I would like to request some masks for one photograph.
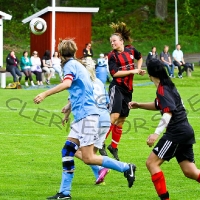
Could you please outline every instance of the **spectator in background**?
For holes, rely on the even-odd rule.
[[[30,57],[28,57],[28,53],[29,52],[25,51],[24,50],[23,55],[20,60],[20,65],[21,69],[25,75],[25,86],[29,86],[28,82],[28,78],[30,81],[32,86],[36,86],[35,85],[32,78],[31,69],[32,64],[31,61]]]
[[[45,71],[46,78],[46,82],[49,86],[50,82],[50,80],[53,75],[54,75],[55,71],[52,65],[51,57],[50,55],[50,51],[48,50],[46,50],[42,58],[42,70]]]
[[[151,51],[149,53],[146,60],[146,66],[148,65],[149,59],[150,61],[153,57],[154,58],[158,59],[158,55],[156,51],[156,47],[154,46],[153,46]]]
[[[93,52],[91,48],[91,43],[87,43],[86,46],[85,50],[84,48],[83,51],[83,57],[87,58],[92,59],[93,55]]]
[[[169,49],[169,46],[165,45],[163,50],[160,55],[160,58],[165,67],[166,67],[170,78],[175,78],[174,73],[174,66],[172,62],[171,63],[171,58],[169,52],[168,53]]]
[[[11,74],[13,77],[13,82],[18,82],[19,80],[19,83],[22,77],[22,75],[19,69],[18,65],[19,61],[17,57],[15,56],[15,52],[12,50],[8,55],[6,58],[6,70],[11,73]],[[18,79],[17,77],[18,75]]]
[[[38,53],[39,52],[35,51],[32,53],[31,60],[32,65],[31,70],[36,76],[37,85],[43,85],[42,78],[42,72],[41,65],[41,61],[38,55]]]
[[[61,65],[61,58],[60,60],[59,55],[57,51],[55,51],[53,56],[52,59],[52,65],[56,73],[58,73],[60,80],[61,83],[63,80],[63,75]]]
[[[189,68],[193,71],[194,69],[194,65],[189,63],[185,63],[183,56],[183,54],[182,50],[179,49],[181,49],[181,45],[179,43],[178,45],[177,43],[176,48],[173,52],[173,60],[174,58],[173,64],[176,66],[178,66],[178,77],[181,78],[182,78],[182,74],[185,70],[187,72],[188,67]],[[181,67],[181,66],[183,66],[182,70]]]

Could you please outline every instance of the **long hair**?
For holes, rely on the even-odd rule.
[[[161,85],[168,85],[171,89],[176,86],[174,84],[171,80],[167,73],[165,68],[163,64],[160,60],[154,58],[150,60],[147,65],[147,70],[149,75],[157,78],[161,80],[160,81]]]
[[[89,74],[92,81],[94,82],[96,79],[95,63],[93,60],[85,58],[83,58],[81,62],[83,64],[87,70]]]
[[[119,36],[119,38],[121,38],[124,42],[126,41],[130,43],[133,41],[131,37],[131,31],[124,22],[120,22],[116,23],[116,24],[112,22],[110,25],[110,26],[114,31],[114,33],[110,36],[115,35]]]
[[[50,50],[46,50],[43,56],[44,56],[46,60],[52,59],[51,58],[51,54]]]
[[[64,64],[70,59],[68,58],[73,58],[77,60],[75,55],[77,50],[78,50],[77,46],[73,39],[63,39],[65,40],[60,39],[60,43],[58,45],[58,51],[60,54],[61,61],[61,65],[64,66]]]

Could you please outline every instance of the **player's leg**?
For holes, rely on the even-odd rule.
[[[154,185],[155,189],[157,193],[160,198],[160,199],[165,200],[169,199],[169,195],[166,186],[165,178],[163,173],[160,167],[160,166],[164,161],[164,160],[160,158],[153,152],[152,152],[148,158],[146,162],[146,165],[151,175],[151,178]]]
[[[104,182],[104,179],[107,174],[109,171],[108,169],[101,166],[95,165],[89,165],[91,168],[95,177],[95,184],[99,184]],[[75,157],[76,157],[81,160],[82,160],[82,153],[80,149],[79,148],[75,155]],[[96,148],[94,148],[94,151],[95,155],[98,149]]]
[[[153,151],[148,158],[146,162],[146,165],[151,175],[151,178],[154,185],[156,191],[161,200],[168,200],[169,198],[169,194],[167,190],[164,173],[162,171],[160,167],[165,160],[168,161],[172,158],[173,158],[176,151],[178,145],[169,140],[161,138],[158,142],[153,149]]]
[[[85,146],[81,147],[82,157],[83,160],[85,164],[94,165],[99,165],[104,167],[105,168],[111,169],[115,170],[119,172],[124,172],[124,175],[127,179],[129,188],[130,186],[131,188],[135,180],[135,173],[136,167],[134,164],[130,164],[118,161],[108,157],[108,156],[95,155],[93,151],[93,145],[88,145],[90,146]]]
[[[71,186],[74,175],[74,168],[75,170],[74,162],[74,158],[75,154],[79,147],[80,143],[78,139],[79,135],[78,134],[82,128],[82,122],[80,121],[72,124],[71,125],[71,129],[66,142],[65,143],[62,149],[62,168],[63,166],[62,177],[59,191],[56,195],[46,198],[49,199],[71,199],[70,190],[71,192]]]
[[[116,114],[117,113],[112,113],[111,116],[111,122],[114,122],[115,119],[115,124],[112,130],[112,141],[111,143],[108,147],[108,149],[113,156],[116,160],[119,160],[118,152],[118,148],[117,148],[121,138],[122,134],[122,127],[126,118],[127,117],[120,117],[118,113],[117,114],[118,114],[118,118],[116,118]]]
[[[117,148],[121,138],[122,134],[122,127],[125,121],[126,117],[128,117],[130,110],[128,107],[128,103],[132,100],[132,94],[131,92],[127,92],[121,91],[118,88],[118,93],[119,97],[116,97],[116,99],[120,98],[121,103],[118,103],[118,101],[117,99],[117,103],[114,104],[113,111],[117,111],[121,114],[117,116],[119,117],[117,119],[115,114],[115,116],[112,116],[115,112],[112,113],[111,116],[111,122],[115,120],[115,125],[112,131],[112,141],[111,145],[108,146],[108,149],[112,155],[113,155],[115,159],[119,160],[118,153],[118,148]],[[119,106],[118,104],[119,104],[121,105]]]
[[[110,121],[105,121],[106,120],[105,119],[109,119],[110,117],[108,111],[105,111],[101,113],[100,117],[99,128],[98,135],[99,133],[99,139],[95,142],[94,146],[94,152],[96,153],[98,149],[100,149],[102,146],[105,140],[106,135],[109,129]],[[95,184],[105,184],[104,180],[106,176],[110,170],[101,166],[94,165],[90,165],[96,178]],[[105,120],[102,122],[102,118]],[[102,113],[103,113],[103,118],[102,115]],[[107,118],[106,116],[107,114]]]
[[[192,179],[197,180],[195,181],[200,182],[200,171],[196,166],[194,162],[194,158],[193,145],[191,144],[187,145],[182,144],[179,148],[176,156],[177,160],[178,161],[181,168],[181,169],[186,177]]]
[[[87,116],[85,119],[80,121],[80,123],[82,122],[83,123],[80,135],[79,134],[80,149],[82,153],[82,159],[85,164],[92,165],[98,165],[121,172],[124,172],[129,184],[129,187],[132,187],[133,183],[135,179],[135,172],[136,168],[135,165],[117,161],[108,157],[109,156],[101,156],[94,154],[94,144],[96,144],[97,143],[99,139],[98,126],[99,121],[99,117],[95,115],[90,115],[92,116]]]

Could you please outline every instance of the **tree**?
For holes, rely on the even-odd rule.
[[[167,13],[168,0],[156,0],[155,14],[156,16],[157,17],[162,20],[166,20],[165,19],[167,16],[168,11]]]

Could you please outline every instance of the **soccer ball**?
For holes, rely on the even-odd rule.
[[[36,18],[32,19],[29,25],[30,25],[30,29],[32,33],[36,35],[40,35],[44,33],[46,31],[47,27],[46,21],[44,19],[40,18]]]

